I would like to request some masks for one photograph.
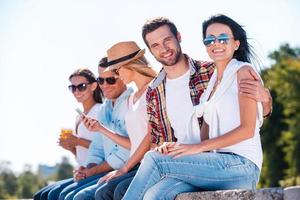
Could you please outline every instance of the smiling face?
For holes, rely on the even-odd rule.
[[[146,40],[148,45],[151,52],[158,62],[162,63],[165,66],[172,66],[176,64],[179,60],[182,53],[180,45],[180,35],[178,32],[176,37],[174,36],[167,25],[164,25],[151,32],[146,35]]]
[[[105,97],[109,99],[114,101],[116,99],[126,90],[126,87],[122,81],[116,75],[116,74],[111,71],[107,71],[103,72],[105,68],[98,67],[99,77],[105,79],[102,85],[99,82],[100,87],[102,90]],[[114,82],[116,83],[110,84],[107,82],[107,78],[111,78],[113,77],[117,80]]]
[[[210,36],[218,38],[218,37],[224,35],[228,35],[229,36],[229,40],[228,41],[224,43],[217,40],[214,44],[205,47],[210,58],[215,62],[224,62],[228,63],[232,58],[235,51],[239,46],[240,42],[238,40],[234,40],[233,34],[229,26],[219,23],[214,23],[210,25],[209,25],[206,31],[206,38]]]
[[[75,86],[78,86],[82,84],[82,83],[86,84],[86,88],[84,90],[80,91],[77,88],[76,90],[72,92],[74,96],[79,103],[82,103],[89,100],[91,98],[93,98],[93,93],[97,86],[97,83],[95,82],[91,84],[89,84],[87,79],[85,77],[81,76],[73,76],[70,80],[71,84]]]

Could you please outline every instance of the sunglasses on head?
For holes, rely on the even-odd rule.
[[[209,35],[203,40],[204,45],[207,47],[208,47],[214,44],[218,41],[221,44],[228,44],[228,42],[230,39],[229,35],[224,33],[220,34],[219,36]]]
[[[114,85],[116,83],[117,79],[116,77],[109,77],[105,78],[99,77],[98,76],[97,81],[100,85],[103,85],[106,80],[106,83],[110,85]]]
[[[69,90],[73,93],[77,90],[80,92],[82,92],[86,90],[87,89],[87,85],[92,84],[90,83],[80,83],[82,84],[74,85],[70,85],[68,86]]]

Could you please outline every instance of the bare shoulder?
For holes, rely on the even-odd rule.
[[[250,71],[253,71],[253,68],[249,65],[245,65],[239,69],[237,73],[237,76],[238,80],[247,79],[255,80],[253,76],[251,75]]]

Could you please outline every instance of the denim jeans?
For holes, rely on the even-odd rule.
[[[74,195],[81,190],[91,185],[96,183],[98,179],[104,175],[104,173],[100,174],[98,174],[79,181],[69,185],[62,190],[60,194],[58,199],[61,200],[73,199]]]
[[[95,193],[95,199],[100,200],[110,200],[108,199],[115,200],[121,200],[130,184],[137,171],[137,168],[125,174],[124,175],[111,180],[97,189]]]
[[[184,192],[189,192],[197,190],[210,190],[243,189],[255,189],[256,185],[258,181],[260,172],[257,166],[249,160],[241,156],[231,153],[220,153],[206,152],[183,157],[175,159],[170,156],[163,155],[157,152],[151,151],[146,154],[138,171],[127,191],[123,199],[173,199],[178,194]]]
[[[119,188],[115,190],[118,185],[124,181],[133,178],[137,171],[137,169],[136,169],[124,174],[124,175],[111,180],[108,182],[100,184],[95,184],[88,187],[87,187],[79,192],[74,196],[74,200],[92,200],[97,199],[97,200],[101,199],[106,200],[113,199],[115,200],[114,196],[115,194],[113,193],[117,193],[116,195],[121,199],[125,193],[131,181],[127,184],[121,184]]]
[[[57,200],[62,190],[69,185],[73,184],[74,183],[74,179],[73,178],[69,178],[69,179],[64,180],[58,184],[56,184],[54,188],[52,188],[48,194],[48,198],[45,199],[52,200]]]
[[[113,200],[121,200],[125,194],[134,177],[135,173],[136,175],[137,170],[136,170],[133,176],[127,178],[119,183],[116,187],[114,193]],[[96,195],[98,194],[97,192]]]
[[[34,194],[33,199],[36,200],[47,200],[47,199],[49,200],[49,195],[55,188],[63,186],[65,187],[66,185],[71,184],[70,181],[71,183],[73,179],[71,177],[70,179],[60,180],[50,185],[44,187],[36,193]],[[58,199],[58,196],[55,198],[53,199]],[[59,196],[59,193],[58,194]]]
[[[44,199],[46,200],[47,198],[47,196],[51,189],[55,187],[58,182],[53,183],[55,184],[51,184],[46,186],[42,188],[33,195],[33,200],[44,200]],[[60,180],[59,182],[61,182]]]

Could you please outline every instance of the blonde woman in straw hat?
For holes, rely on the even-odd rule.
[[[125,84],[134,83],[136,87],[136,91],[129,96],[128,101],[129,110],[125,116],[125,120],[127,131],[129,136],[129,140],[124,140],[124,137],[120,137],[116,134],[107,129],[95,120],[92,119],[86,120],[86,125],[90,130],[97,131],[108,137],[117,143],[129,149],[130,149],[130,158],[123,167],[118,170],[112,171],[98,181],[98,184],[91,186],[78,193],[74,198],[75,200],[84,199],[122,199],[137,170],[138,166],[144,155],[150,148],[150,137],[147,133],[148,119],[146,105],[146,94],[149,83],[155,78],[157,74],[150,66],[144,55],[145,49],[141,50],[135,42],[130,41],[128,42],[121,42],[114,45],[107,51],[108,66],[104,71],[113,71]]]

